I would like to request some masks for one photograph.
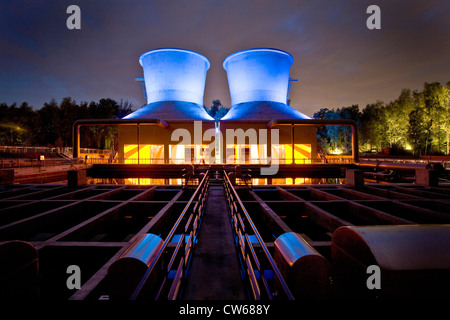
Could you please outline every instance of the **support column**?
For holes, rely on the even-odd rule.
[[[356,188],[360,188],[364,187],[364,173],[362,170],[354,169],[346,169],[346,184],[348,185]]]
[[[438,177],[439,175],[437,170],[429,169],[416,169],[415,172],[415,184],[429,187],[433,187],[438,186]]]
[[[358,137],[358,133],[357,128],[355,125],[351,125],[352,135],[352,155],[354,163],[357,163],[359,160],[359,152]]]
[[[138,160],[137,162],[139,165],[140,161],[140,125],[138,122],[137,127],[137,148]]]
[[[14,169],[1,169],[0,172],[0,185],[10,185],[14,183]]]
[[[74,187],[78,187],[86,184],[87,182],[87,174],[86,169],[80,169],[78,170],[70,170],[67,172],[68,186],[70,188]]]
[[[295,164],[295,147],[294,132],[294,128],[295,128],[294,124],[291,124],[291,136],[292,152],[292,164]]]
[[[170,155],[169,151],[170,145],[168,143],[164,143],[164,147],[163,151],[164,155],[164,164],[169,164],[170,160]]]

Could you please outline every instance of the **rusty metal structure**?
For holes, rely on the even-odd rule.
[[[235,251],[238,281],[243,293],[240,299],[259,300],[323,299],[376,299],[421,298],[448,299],[450,240],[450,186],[444,182],[428,185],[417,183],[371,183],[364,180],[364,167],[353,166],[341,167],[337,172],[344,183],[286,185],[250,185],[246,179],[256,170],[244,166],[196,166],[192,165],[128,166],[128,173],[123,166],[108,171],[106,165],[69,172],[66,184],[4,184],[0,191],[0,254],[2,261],[1,297],[34,299],[42,301],[65,300],[184,300],[188,291],[203,291],[199,287],[201,280],[192,278],[196,268],[201,268],[196,250],[209,243],[213,248],[225,245]],[[90,175],[95,177],[116,176],[153,176],[182,179],[183,184],[147,185],[96,184],[89,180]],[[210,235],[207,220],[213,213],[225,217],[230,223],[231,243],[223,243],[224,235]],[[67,268],[77,264],[83,271],[81,289],[73,291],[66,287]],[[378,290],[368,290],[366,269],[373,264],[381,269],[382,288]],[[280,171],[279,175],[290,175],[303,165],[289,165]],[[224,202],[224,211],[212,212],[212,202]],[[315,178],[328,176],[331,171],[315,171]],[[212,190],[223,190],[223,201],[212,194]],[[434,169],[414,168],[418,172],[426,172]],[[226,280],[231,269],[222,275]],[[208,269],[214,270],[212,259]],[[202,231],[206,235],[199,241]]]
[[[235,53],[224,61],[233,102],[229,114],[215,122],[203,108],[202,103],[208,60],[195,52],[178,49],[158,49],[143,54],[140,59],[144,72],[148,104],[124,119],[80,120],[73,125],[74,159],[80,163],[80,131],[89,126],[111,126],[116,128],[118,150],[111,151],[111,157],[97,162],[86,158],[82,167],[17,176],[13,168],[0,170],[0,298],[44,301],[73,300],[95,301],[102,300],[122,301],[189,300],[222,299],[237,300],[292,301],[358,299],[450,299],[450,188],[447,163],[402,163],[361,160],[358,153],[357,124],[349,120],[313,120],[287,105],[289,68],[293,61],[289,54],[275,49],[260,48]],[[319,154],[316,128],[327,125],[352,127],[351,154],[332,159]],[[247,142],[232,134],[216,146],[216,155],[206,158],[211,139],[229,130],[259,134],[259,139]],[[76,285],[69,284],[68,272],[74,268],[83,271]],[[183,136],[194,136],[194,140],[174,145],[173,135],[179,139]],[[269,175],[262,172],[275,164],[277,169]]]

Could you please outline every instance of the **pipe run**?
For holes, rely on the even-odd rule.
[[[74,123],[72,131],[73,141],[73,158],[75,159],[79,157],[80,143],[80,128],[83,126],[88,126],[99,125],[103,126],[120,125],[136,125],[139,131],[139,126],[142,125],[156,125],[167,129],[169,125],[164,120],[158,119],[85,119],[81,120],[78,120]],[[139,133],[138,131],[138,137]]]
[[[443,166],[438,163],[422,163],[424,164],[416,163],[397,163],[386,161],[371,161],[367,162],[363,162],[355,163],[357,166],[377,170],[381,170],[385,169],[390,170],[403,170],[408,171],[432,169],[439,170],[443,170]]]
[[[129,300],[137,300],[139,295],[143,289],[147,282],[155,267],[159,259],[161,259],[162,255],[175,233],[182,221],[189,211],[195,200],[197,196],[202,194],[205,190],[204,187],[207,186],[209,179],[209,170],[207,170],[198,186],[173,226],[166,238],[164,242],[155,256],[155,258],[152,262],[148,267],[145,273],[141,278],[137,286],[131,296]],[[184,239],[184,237],[181,238]]]

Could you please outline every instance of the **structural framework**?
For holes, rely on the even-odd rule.
[[[226,58],[223,65],[228,77],[232,106],[222,119],[211,118],[203,107],[203,92],[210,63],[206,57],[192,51],[171,48],[153,50],[143,54],[139,60],[144,70],[147,104],[123,119],[79,120],[74,125],[74,159],[81,159],[81,131],[88,126],[109,126],[114,141],[110,156],[97,163],[91,159],[84,168],[56,174],[47,173],[15,179],[13,169],[0,171],[0,298],[43,300],[194,300],[213,299],[252,300],[341,299],[450,298],[450,186],[440,178],[446,168],[439,164],[399,164],[382,161],[362,163],[358,157],[357,128],[355,122],[314,120],[286,104],[292,55],[281,50],[262,48],[240,51]],[[335,158],[323,154],[317,146],[317,128],[326,125],[350,126],[351,151]],[[81,278],[68,277],[68,270],[81,270]],[[34,179],[45,179],[47,183],[37,184]],[[397,182],[385,183],[396,176]],[[265,172],[275,165],[276,171]]]

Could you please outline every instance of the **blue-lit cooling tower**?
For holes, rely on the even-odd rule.
[[[148,51],[140,56],[139,62],[144,70],[144,78],[148,104],[125,117],[124,119],[147,119],[157,118],[165,120],[215,120],[203,109],[203,96],[205,89],[206,73],[210,66],[208,59],[200,54],[189,50],[172,48],[164,48]]]
[[[226,71],[227,75],[231,99],[231,110],[220,120],[260,120],[264,119],[268,120],[277,118],[280,119],[309,119],[309,117],[287,105],[287,95],[289,83],[289,74],[290,68],[293,63],[293,57],[288,53],[282,50],[266,48],[256,48],[237,52],[227,57],[223,62],[223,66]]]
[[[227,73],[231,98],[231,105],[234,105],[245,102],[258,101],[270,101],[286,103],[287,91],[289,80],[289,69],[293,62],[292,56],[288,53],[283,51],[272,49],[249,49],[232,54],[224,60],[223,66]]]
[[[162,101],[179,101],[192,102],[203,106],[203,99],[207,69],[208,71],[210,64],[207,58],[195,52],[181,49],[157,49],[145,53],[141,55],[139,61],[143,68],[147,98],[147,103]]]
[[[203,107],[203,101],[206,77],[207,71],[210,67],[210,63],[207,58],[200,54],[189,50],[174,48],[163,48],[149,51],[140,56],[139,61],[143,68],[145,85],[148,104],[129,115],[124,119],[131,119],[160,118],[164,120],[214,120],[206,112]]]

